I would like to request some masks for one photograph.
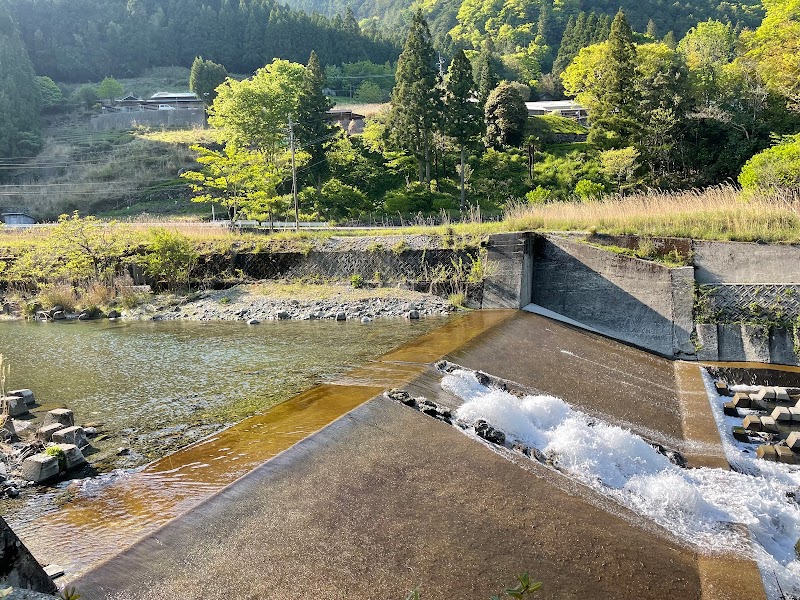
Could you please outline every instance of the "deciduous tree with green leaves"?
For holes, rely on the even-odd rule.
[[[460,208],[463,212],[466,208],[465,168],[466,160],[466,149],[468,145],[479,138],[483,125],[480,107],[475,100],[475,84],[470,63],[463,51],[459,50],[455,55],[449,67],[445,82],[445,131],[458,145],[460,153],[459,173],[460,179]]]
[[[485,141],[487,147],[498,149],[519,146],[523,141],[528,113],[523,99],[516,87],[509,83],[503,82],[490,94],[485,106],[485,120],[486,128]]]
[[[107,99],[113,104],[115,100],[121,98],[124,91],[124,86],[113,77],[105,77],[102,81],[96,88],[97,94],[100,99]]]
[[[414,15],[405,44],[404,49],[398,61],[395,87],[392,94],[391,127],[399,143],[416,157],[418,165],[418,181],[430,184],[430,156],[433,134],[440,120],[442,103],[438,72],[435,67],[436,57],[432,44],[430,32],[422,12],[418,10]]]
[[[286,146],[289,114],[297,114],[300,94],[306,79],[306,69],[303,65],[276,58],[273,62],[258,70],[252,78],[238,81],[229,78],[217,89],[218,95],[209,110],[209,124],[221,130],[226,141],[242,148],[250,148],[262,153],[269,162],[276,160]]]

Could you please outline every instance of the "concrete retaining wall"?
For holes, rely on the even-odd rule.
[[[694,260],[696,281],[701,284],[800,284],[800,246],[733,242],[720,242],[694,241],[692,245]]]
[[[167,127],[203,127],[206,123],[205,111],[201,109],[182,109],[178,110],[154,110],[130,112],[108,113],[95,116],[90,120],[90,128],[95,131],[118,129],[127,130],[138,126]]]
[[[621,255],[556,236],[547,235],[535,237],[532,267],[532,303],[579,322],[603,334],[667,356],[686,357],[695,355],[692,341],[693,271],[691,267],[671,269],[658,264]]]
[[[54,583],[20,540],[3,519],[0,516],[0,588],[11,587],[31,590],[46,593],[56,593],[57,589]]]

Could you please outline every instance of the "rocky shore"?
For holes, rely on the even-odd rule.
[[[253,324],[268,320],[313,320],[318,319],[370,321],[379,318],[403,317],[413,319],[429,316],[443,316],[457,309],[448,300],[434,295],[396,288],[377,288],[359,289],[338,285],[283,284],[270,282],[257,284],[243,284],[224,290],[204,291],[189,297],[157,296],[135,308],[122,312],[123,318],[137,319],[168,320],[184,319],[201,321],[218,320],[246,321]]]

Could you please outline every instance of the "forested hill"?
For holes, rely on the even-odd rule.
[[[324,64],[369,60],[378,63],[397,60],[400,48],[376,35],[362,34],[352,15],[328,18],[291,9],[272,0],[33,0],[9,0],[9,6],[37,73],[64,82],[97,81],[107,76],[125,77],[139,74],[149,67],[179,65],[188,67],[198,55],[225,65],[229,72],[248,74],[277,57],[304,63],[314,49]]]
[[[404,36],[407,22],[415,8],[423,8],[436,44],[444,49],[477,47],[476,40],[489,32],[494,36],[516,37],[517,41],[524,42],[525,33],[535,33],[544,8],[545,37],[550,45],[558,43],[570,17],[577,17],[580,12],[613,15],[622,7],[634,31],[644,32],[651,19],[660,38],[671,31],[678,39],[699,22],[709,18],[729,23],[736,28],[755,28],[764,16],[759,0],[519,0],[287,0],[290,6],[310,13],[317,12],[327,15],[341,14],[350,6],[358,20],[371,20],[383,31],[392,36]]]

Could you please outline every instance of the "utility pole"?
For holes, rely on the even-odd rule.
[[[299,211],[297,191],[295,157],[295,150],[293,130],[293,124],[291,114],[288,115],[289,124],[289,138],[291,154],[292,182],[292,191],[294,203],[295,217],[295,230],[299,232]]]

